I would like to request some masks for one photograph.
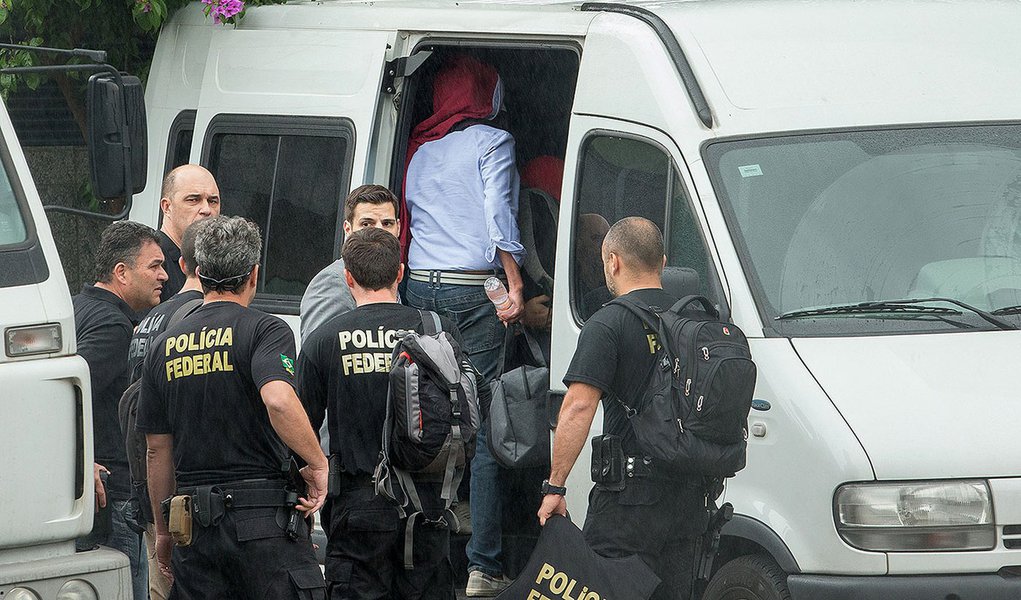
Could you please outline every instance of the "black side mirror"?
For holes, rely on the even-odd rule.
[[[96,196],[106,200],[126,197],[125,182],[130,174],[131,194],[139,193],[145,188],[147,173],[147,130],[143,89],[140,81],[136,76],[122,75],[123,89],[118,87],[113,74],[99,73],[90,77],[87,90],[88,142],[92,191]],[[128,133],[126,140],[122,129],[126,122]],[[130,156],[130,166],[126,161],[126,156]]]

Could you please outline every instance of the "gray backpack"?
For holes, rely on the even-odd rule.
[[[438,316],[431,311],[422,311],[424,333],[402,332],[401,338],[393,351],[380,462],[374,474],[376,493],[392,501],[406,520],[405,568],[413,569],[411,541],[414,524],[419,517],[450,526],[450,509],[466,466],[474,454],[477,433],[480,423],[476,374],[449,333],[444,332]],[[430,483],[429,490],[439,489],[439,501],[423,504],[420,488],[422,483]],[[430,505],[443,507],[436,512]]]

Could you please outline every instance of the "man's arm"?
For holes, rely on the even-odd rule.
[[[520,273],[520,269],[513,256],[509,252],[498,249],[497,254],[503,267],[508,280],[508,291],[512,304],[504,310],[498,310],[497,314],[500,319],[506,323],[511,323],[515,322],[519,319],[523,312],[525,304],[523,297],[523,281]]]
[[[171,556],[173,544],[167,525],[162,516],[161,502],[175,493],[176,485],[173,461],[173,434],[146,434],[147,448],[146,456],[148,489],[155,522],[157,561],[160,572],[172,582],[173,576],[171,569]]]
[[[272,380],[260,387],[260,394],[267,409],[271,425],[284,443],[302,458],[308,465],[300,470],[308,486],[307,498],[301,498],[299,508],[308,514],[313,513],[321,508],[326,498],[328,471],[328,462],[313,431],[307,414],[290,384],[280,380]]]
[[[562,405],[554,438],[552,465],[549,481],[551,485],[563,486],[588,437],[593,419],[603,392],[597,387],[585,383],[575,382],[570,384]],[[566,515],[567,506],[565,497],[550,493],[543,498],[538,514],[541,525],[545,525],[546,520],[553,514]]]

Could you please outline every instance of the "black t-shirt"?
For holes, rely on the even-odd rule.
[[[392,351],[398,342],[398,331],[422,330],[421,311],[400,304],[388,303],[366,304],[328,321],[313,332],[303,345],[298,362],[298,392],[310,415],[313,427],[318,431],[328,406],[329,422],[330,454],[339,455],[345,472],[352,475],[371,475],[379,460]],[[442,328],[460,342],[459,333],[449,320],[441,316]]]
[[[106,487],[114,500],[126,500],[130,494],[130,477],[125,445],[118,418],[118,403],[129,382],[129,373],[126,359],[136,313],[122,299],[107,290],[86,284],[80,294],[73,298],[77,351],[89,364],[93,407],[93,427],[95,438],[95,461],[112,471]]]
[[[600,309],[585,322],[578,340],[577,348],[563,382],[568,385],[574,382],[589,384],[603,391],[604,433],[621,436],[625,452],[636,453],[634,433],[628,421],[625,410],[615,398],[619,398],[627,405],[634,408],[645,389],[652,369],[655,363],[656,334],[648,330],[638,317],[622,306],[609,305]],[[633,291],[625,296],[635,298],[651,306],[670,308],[677,299],[660,289],[643,289]]]
[[[143,433],[172,434],[176,477],[179,486],[191,486],[260,478],[280,478],[282,465],[290,453],[273,429],[259,391],[266,383],[277,380],[293,383],[295,346],[293,333],[280,318],[230,302],[213,302],[200,307],[179,323],[156,338],[144,361],[136,427]]]
[[[141,364],[154,339],[164,332],[170,320],[181,307],[190,301],[203,299],[203,292],[196,290],[188,290],[177,294],[153,308],[139,324],[131,338],[128,356],[130,381],[136,381],[141,375]]]
[[[186,276],[181,269],[179,263],[181,256],[181,250],[174,241],[161,230],[157,232],[159,239],[159,245],[164,255],[164,268],[168,276],[168,280],[164,282],[160,297],[161,303],[165,302],[178,293],[182,288],[186,280]]]

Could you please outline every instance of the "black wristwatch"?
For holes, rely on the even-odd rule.
[[[555,495],[565,496],[567,491],[567,487],[552,485],[547,478],[542,483],[541,492],[543,496],[552,494]]]

